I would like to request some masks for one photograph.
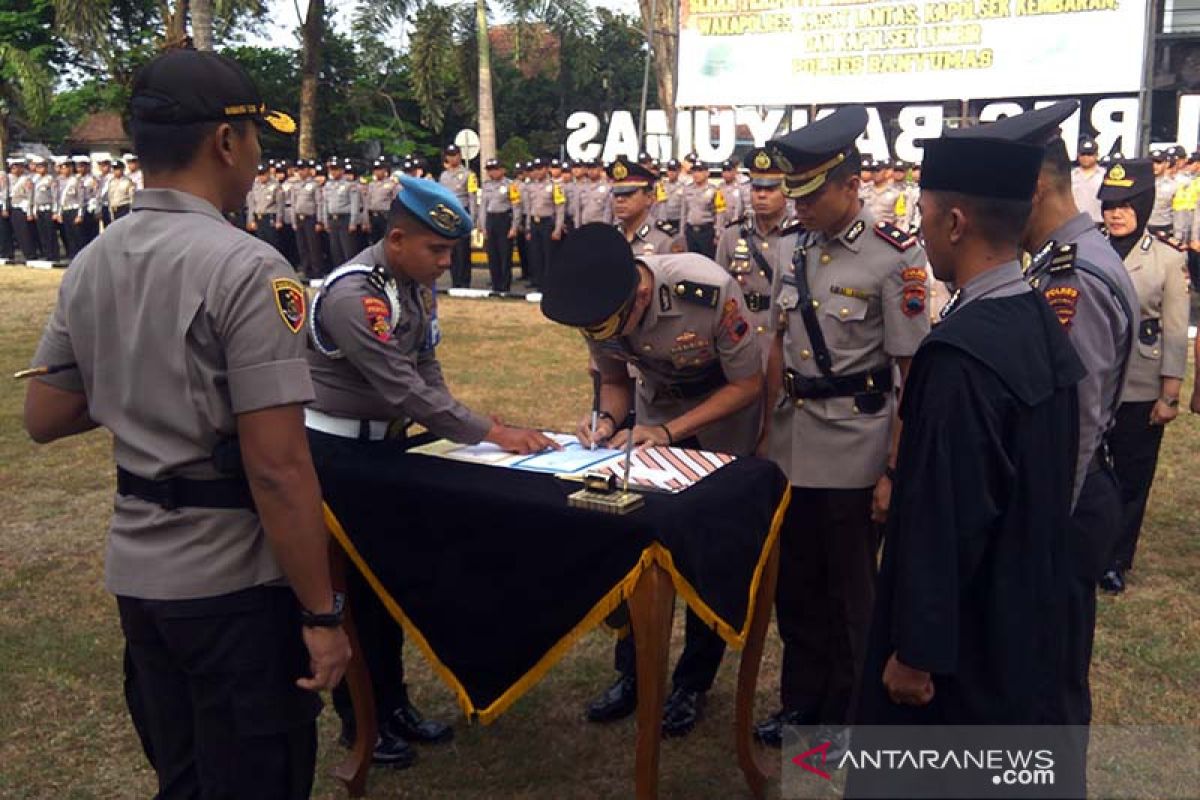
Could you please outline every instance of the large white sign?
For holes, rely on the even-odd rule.
[[[964,98],[979,99],[1012,97],[1131,93],[1138,90],[1142,75],[1146,0],[966,0],[894,2],[879,0],[681,0],[678,106],[791,105],[902,102]]]

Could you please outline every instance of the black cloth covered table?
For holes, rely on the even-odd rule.
[[[328,524],[352,561],[452,689],[467,716],[489,724],[529,688],[583,635],[615,608],[633,588],[643,569],[656,561],[671,574],[677,593],[733,647],[743,646],[750,602],[779,528],[789,491],[785,475],[770,461],[740,458],[679,495],[648,494],[644,508],[623,517],[569,508],[566,497],[580,486],[551,476],[414,454],[380,452],[382,457],[366,459],[352,469],[338,470],[337,485],[325,486]]]

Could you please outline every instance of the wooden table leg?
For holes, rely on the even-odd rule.
[[[779,546],[777,540],[769,555],[750,611],[751,619],[745,646],[742,652],[738,676],[735,711],[735,741],[738,761],[752,795],[759,800],[765,797],[768,772],[762,759],[763,751],[752,740],[752,730],[755,694],[764,643],[775,595],[779,564]]]
[[[350,692],[356,723],[355,727],[356,737],[351,749],[345,759],[334,767],[333,775],[344,784],[350,797],[363,797],[366,792],[367,777],[377,736],[377,724],[373,691],[366,665],[363,659],[350,604],[346,602],[343,625],[352,649],[352,655],[345,676]],[[337,541],[330,536],[330,549],[331,580],[335,591],[346,592],[347,558]]]
[[[637,688],[637,725],[635,775],[637,800],[656,800],[658,793],[658,777],[663,709],[666,695],[667,668],[674,595],[674,588],[669,574],[657,564],[652,564],[643,573],[628,600],[632,629],[636,644]]]

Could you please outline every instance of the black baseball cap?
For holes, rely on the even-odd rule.
[[[166,124],[183,124],[248,119],[261,123],[280,133],[291,134],[296,130],[295,120],[285,113],[267,108],[257,87],[247,72],[233,59],[211,52],[177,48],[163,53],[139,69],[134,78],[130,103],[130,112],[133,119],[149,123]]]

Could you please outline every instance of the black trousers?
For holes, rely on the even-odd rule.
[[[360,650],[373,686],[377,717],[380,723],[407,700],[402,657],[404,637],[402,627],[395,621],[356,569],[352,567],[347,570],[347,595],[358,637]],[[319,479],[328,487],[331,476],[372,459],[394,457],[402,448],[396,441],[362,442],[308,430],[308,438],[313,460]],[[343,680],[333,692],[334,707],[341,719],[352,726],[354,717],[347,683]]]
[[[316,220],[313,215],[301,215],[296,218],[295,229],[296,243],[301,271],[309,278],[316,278],[324,275],[325,271],[323,266],[324,262],[320,240],[315,228]]]
[[[83,227],[79,209],[62,210],[62,226],[63,238],[66,248],[67,259],[73,259],[83,247]]]
[[[704,255],[709,258],[715,258],[716,247],[715,226],[711,223],[701,225],[687,225],[685,229],[685,235],[688,251]]]
[[[39,258],[41,252],[39,247],[33,222],[22,209],[13,208],[11,212],[10,218],[16,243],[26,261]]]
[[[11,212],[6,211],[5,215],[0,215],[0,258],[12,260],[14,256],[14,239],[11,218]]]
[[[781,532],[779,577],[776,598],[777,625],[784,645],[781,673],[780,699],[784,710],[818,713],[822,723],[838,724],[848,722],[863,664],[867,635],[874,601],[879,529],[869,518],[873,489],[827,489],[792,487],[793,496]]]
[[[540,287],[548,274],[553,242],[551,237],[554,229],[554,219],[548,217],[536,222],[530,217],[530,238],[526,249],[529,257],[529,262],[525,270],[525,275],[528,281],[536,288]]]
[[[713,684],[725,651],[725,643],[715,631],[707,625],[689,608],[686,614],[685,644],[672,676],[673,688],[702,692],[708,691]],[[618,640],[614,650],[614,668],[623,675],[636,676],[636,649],[634,637],[632,631]]]
[[[41,254],[43,258],[52,261],[57,261],[60,255],[59,251],[57,230],[52,211],[36,211],[36,225]]]
[[[387,225],[388,212],[382,211],[371,211],[369,214],[370,238],[370,243],[373,244],[383,239],[386,233]]]
[[[84,221],[81,227],[82,243],[81,249],[91,243],[99,234],[99,217],[94,213],[90,213],[84,212]]]
[[[456,239],[451,255],[451,274],[452,286],[458,288],[469,288],[471,284],[472,271],[471,258],[471,246],[470,235]]]
[[[221,596],[191,600],[155,601],[118,596],[118,606],[126,644],[125,696],[131,717],[159,782],[158,798],[229,798],[308,798],[312,786],[316,752],[316,720],[321,708],[320,695],[297,688],[295,679],[308,674],[308,656],[302,640],[298,604],[290,588],[260,586]]]
[[[131,205],[121,205],[112,210],[112,216],[114,220],[120,219],[129,214],[131,210]]]
[[[253,221],[256,225],[255,236],[266,243],[279,250],[279,231],[275,228],[276,220],[276,214],[259,214],[254,216]]]
[[[525,237],[526,232],[519,226],[517,231],[516,242],[516,251],[520,264],[521,273],[520,276],[522,280],[529,281],[530,270],[529,269],[529,243]]]
[[[296,233],[292,225],[285,223],[283,227],[278,230],[279,249],[285,258],[293,267],[298,269],[300,262],[297,246]]]
[[[330,214],[328,223],[330,258],[331,269],[344,264],[359,251],[355,249],[349,229],[349,222],[350,216],[346,214]]]
[[[1119,406],[1114,427],[1109,438],[1117,480],[1120,486],[1121,500],[1120,531],[1107,566],[1122,569],[1132,568],[1146,507],[1156,468],[1164,427],[1150,425],[1150,414],[1155,401],[1123,403]]]
[[[486,248],[492,291],[505,292],[510,291],[512,276],[512,253],[513,241],[507,237],[512,227],[512,212],[504,213],[487,213],[485,223]]]

